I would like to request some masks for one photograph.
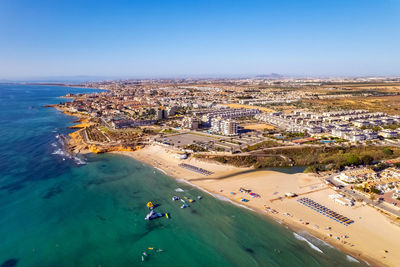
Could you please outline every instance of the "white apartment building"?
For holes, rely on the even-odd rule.
[[[178,108],[177,106],[170,106],[172,107],[168,107],[166,108],[167,114],[167,116],[173,116],[175,115]]]
[[[358,120],[353,122],[354,126],[359,127],[366,127],[370,126],[370,123],[367,121],[362,120]]]
[[[378,133],[381,136],[385,138],[396,138],[398,136],[398,132],[393,130],[385,129],[387,130],[383,130]]]
[[[309,126],[305,127],[306,131],[310,134],[314,134],[323,132],[322,131],[322,128],[321,127],[312,125],[313,126]]]
[[[348,134],[348,139],[353,142],[361,141],[366,140],[366,136],[362,133],[358,132],[352,132]]]
[[[211,132],[215,132],[217,133],[221,132],[221,121],[222,119],[218,117],[215,117],[210,119],[211,126],[210,130]]]
[[[182,121],[182,127],[188,129],[193,130],[197,130],[201,124],[199,119],[194,117],[185,117]]]
[[[237,123],[231,120],[223,120],[221,123],[221,133],[224,135],[229,135],[227,136],[236,135],[238,134],[238,128]]]
[[[237,123],[229,119],[225,120],[219,117],[217,117],[211,119],[211,126],[210,131],[213,132],[218,133],[229,136],[238,134],[238,128]]]
[[[366,137],[366,140],[370,140],[377,139],[378,137],[378,133],[371,130],[365,130],[364,133]]]
[[[346,134],[350,133],[350,129],[346,128],[334,128],[336,129],[332,129],[331,134],[332,132],[332,135],[340,138],[344,138]]]

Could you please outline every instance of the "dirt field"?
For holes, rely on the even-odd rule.
[[[350,99],[342,98],[344,99],[336,99],[333,101],[328,99],[324,100],[310,100],[304,102],[312,103],[316,105],[319,105],[336,109],[365,109],[374,112],[384,112],[393,115],[400,115],[400,96],[385,96],[383,97],[354,97]]]
[[[268,124],[262,123],[257,123],[259,124],[254,124],[240,125],[238,126],[242,126],[244,129],[255,130],[261,131],[265,129],[272,130],[276,128],[277,127]]]
[[[333,87],[342,88],[350,88],[355,90],[360,89],[360,90],[371,89],[375,89],[394,90],[400,90],[400,83],[392,82],[394,83],[343,83],[331,84],[327,84],[320,86],[323,88],[329,88]]]
[[[254,109],[258,109],[264,112],[274,112],[275,110],[263,107],[254,106],[250,105],[236,104],[225,104],[225,106],[227,106],[231,108],[239,108]]]

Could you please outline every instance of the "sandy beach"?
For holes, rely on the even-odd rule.
[[[287,174],[278,172],[261,170],[257,171],[247,168],[242,168],[210,162],[202,161],[192,157],[184,160],[178,158],[174,152],[157,145],[152,145],[133,152],[112,152],[132,157],[161,170],[173,178],[180,179],[202,188],[215,195],[221,196],[238,204],[244,205],[258,213],[266,215],[286,225],[293,230],[297,232],[305,231],[329,244],[339,248],[354,257],[362,259],[375,266],[400,266],[400,256],[397,252],[400,248],[400,226],[373,208],[357,202],[353,207],[344,206],[330,199],[329,195],[337,193],[326,185],[321,179],[311,174]],[[302,197],[306,197],[334,211],[355,221],[352,225],[346,226],[335,221],[301,204],[297,200]],[[177,166],[181,163],[186,163],[212,172],[214,173],[208,176]],[[256,193],[261,197],[252,197],[247,193],[239,191],[241,187]],[[299,197],[291,198],[285,197],[285,193],[294,192]],[[248,202],[240,202],[240,198],[248,199]]]

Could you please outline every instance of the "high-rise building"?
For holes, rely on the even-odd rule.
[[[166,110],[162,109],[158,109],[157,112],[157,120],[161,120],[167,118],[167,114]]]
[[[213,117],[215,118],[211,118],[211,126],[210,131],[213,132],[220,133],[221,131],[221,118],[219,117]]]
[[[200,120],[198,118],[192,117],[185,117],[182,122],[182,127],[185,128],[192,130],[194,130],[198,129],[200,124]]]
[[[173,116],[175,115],[178,108],[177,106],[170,106],[172,107],[167,107],[166,111],[167,113],[167,115],[168,117]]]
[[[221,123],[221,133],[224,135],[237,135],[238,133],[238,128],[237,123],[231,120],[223,120]]]
[[[212,132],[219,133],[225,135],[237,135],[238,133],[238,128],[237,123],[232,120],[229,119],[223,120],[219,117],[216,117],[211,119],[211,126],[210,131]]]

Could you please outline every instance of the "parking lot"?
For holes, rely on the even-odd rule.
[[[173,135],[162,138],[157,138],[157,141],[170,145],[177,147],[182,147],[188,145],[197,143],[200,144],[200,143],[205,144],[211,144],[219,140],[218,139],[218,138],[209,137],[204,135],[200,135],[188,133],[184,134],[181,134]]]
[[[192,144],[196,144],[208,149],[211,151],[215,150],[220,151],[229,151],[227,152],[240,151],[244,147],[258,143],[264,141],[264,137],[250,137],[244,134],[242,137],[234,136],[236,137],[217,136],[205,134],[186,133],[182,134],[178,134],[166,136],[161,138],[157,138],[156,141],[160,143],[165,145],[172,146],[179,149]]]

